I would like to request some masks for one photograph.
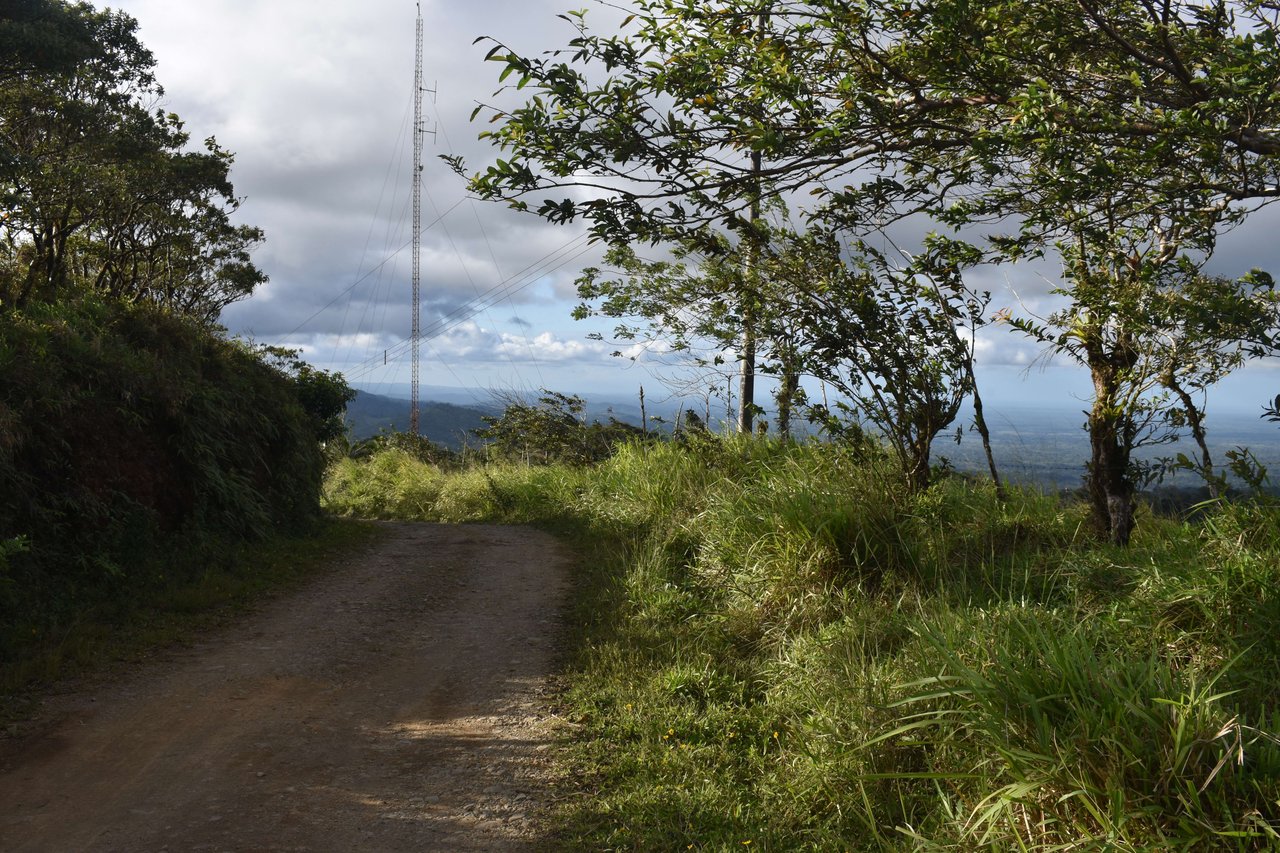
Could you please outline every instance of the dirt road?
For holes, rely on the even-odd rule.
[[[381,543],[297,593],[278,599],[201,645],[175,651],[108,686],[49,700],[46,723],[33,734],[0,743],[0,851],[491,851],[527,849],[537,841],[536,813],[546,798],[551,745],[545,693],[557,649],[560,611],[566,592],[566,558],[550,537],[527,528],[395,524]]]

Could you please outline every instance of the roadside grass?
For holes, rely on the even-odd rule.
[[[153,651],[200,634],[266,596],[286,591],[336,564],[336,560],[368,544],[380,534],[375,524],[345,519],[319,521],[310,532],[230,547],[223,543],[197,547],[172,555],[169,564],[153,567],[155,584],[131,590],[130,594],[86,607],[57,625],[19,622],[4,629],[4,648],[11,651],[0,662],[0,722],[8,723],[24,717],[35,691],[58,680],[95,671],[117,662],[142,659]]]
[[[690,445],[629,446],[594,469],[499,467],[442,475],[420,518],[538,523],[573,537],[582,552],[571,622],[576,647],[563,712],[573,725],[568,759],[579,788],[558,804],[556,847],[575,850],[1066,850],[1277,849],[1280,844],[1280,511],[1270,504],[1222,504],[1192,523],[1145,516],[1129,549],[1090,542],[1083,507],[1017,489],[1002,501],[988,485],[951,476],[918,495],[904,493],[885,459],[824,446],[729,440]],[[435,482],[425,470],[397,474],[376,462],[340,467],[328,483],[330,509],[356,515],[406,505],[387,498],[405,481]]]
[[[342,459],[331,468],[325,485],[324,501],[327,511],[341,517],[392,520],[420,520],[453,523],[501,520],[511,523],[551,522],[562,516],[588,481],[587,470],[564,467],[527,467],[512,464],[476,467],[446,472],[401,450],[394,449],[377,453],[367,460]]]

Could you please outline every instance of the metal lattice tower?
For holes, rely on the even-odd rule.
[[[410,432],[418,436],[420,427],[419,386],[420,308],[421,202],[421,188],[423,141],[422,108],[423,40],[423,21],[419,2],[416,21],[415,44],[414,109],[412,202],[412,306]]]

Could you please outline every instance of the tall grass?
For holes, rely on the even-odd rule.
[[[341,516],[396,520],[423,520],[454,523],[499,520],[515,523],[550,522],[565,514],[588,477],[586,470],[564,467],[530,467],[513,464],[473,467],[448,473],[401,450],[391,449],[376,454],[367,460],[342,459],[331,470],[323,492],[327,510]]]
[[[576,727],[572,758],[584,792],[562,806],[560,843],[569,849],[1059,850],[1271,849],[1280,845],[1280,519],[1273,505],[1222,505],[1194,524],[1149,518],[1127,550],[1093,544],[1085,536],[1085,508],[1024,490],[1002,500],[986,485],[951,477],[914,496],[899,487],[893,467],[874,454],[758,441],[714,441],[695,446],[631,446],[594,469],[499,467],[446,475],[389,459],[341,467],[329,482],[329,504],[345,512],[454,520],[536,521],[573,533],[584,550],[574,615],[579,650],[566,703]]]

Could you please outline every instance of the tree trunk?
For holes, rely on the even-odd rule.
[[[1090,501],[1092,522],[1098,536],[1120,546],[1127,545],[1132,534],[1136,504],[1135,489],[1129,466],[1133,441],[1131,415],[1118,401],[1121,389],[1121,375],[1132,366],[1134,358],[1130,350],[1120,342],[1108,347],[1099,339],[1094,339],[1085,347],[1094,387],[1094,400],[1088,419],[1091,452],[1086,475],[1086,486]]]
[[[1222,481],[1214,475],[1214,468],[1211,454],[1207,444],[1207,435],[1204,427],[1202,414],[1187,391],[1172,377],[1166,377],[1164,383],[1179,399],[1183,407],[1193,437],[1201,453],[1200,472],[1212,498],[1220,498],[1222,490]]]
[[[1129,449],[1123,437],[1122,417],[1103,410],[1103,406],[1095,402],[1094,410],[1090,413],[1089,422],[1091,453],[1086,480],[1091,506],[1092,521],[1098,536],[1120,546],[1127,546],[1132,534],[1136,504],[1134,485],[1129,475]]]
[[[753,431],[754,411],[754,394],[756,351],[755,320],[753,307],[749,303],[750,296],[744,295],[743,324],[743,350],[741,354],[738,419],[738,432],[743,435],[751,435]]]
[[[756,318],[755,303],[758,291],[755,280],[758,273],[758,261],[759,247],[756,226],[760,216],[760,209],[758,176],[762,168],[762,155],[754,150],[751,154],[752,169],[757,181],[753,188],[754,197],[751,204],[747,251],[744,266],[742,291],[739,295],[742,304],[743,344],[740,365],[740,386],[738,420],[738,432],[744,435],[751,435],[753,431],[754,410],[754,390],[756,366]]]
[[[980,395],[973,367],[973,361],[971,357],[967,360],[966,365],[974,406],[974,422],[979,432],[998,500],[1004,500],[1006,496],[1003,484],[999,475],[991,445],[990,433],[985,419],[982,399]]]
[[[1094,398],[1088,419],[1091,452],[1086,475],[1086,489],[1090,500],[1092,524],[1098,537],[1119,546],[1128,546],[1135,522],[1136,489],[1130,468],[1130,456],[1136,438],[1131,405],[1124,400],[1125,379],[1139,359],[1130,336],[1122,330],[1115,333],[1113,341],[1105,338],[1101,319],[1082,326],[1083,351],[1094,387]]]
[[[777,408],[777,422],[779,434],[784,442],[789,442],[793,439],[792,430],[792,414],[796,396],[799,388],[799,375],[794,372],[784,372],[781,377],[780,385],[776,396]]]
[[[641,416],[641,422],[642,436],[647,439],[648,435],[647,418],[645,402],[645,394],[642,384],[639,389],[639,400]]]
[[[904,476],[909,493],[915,493],[921,492],[929,487],[931,479],[930,461],[932,440],[936,433],[931,433],[927,430],[923,430],[911,439],[907,447],[908,452],[904,461]]]

